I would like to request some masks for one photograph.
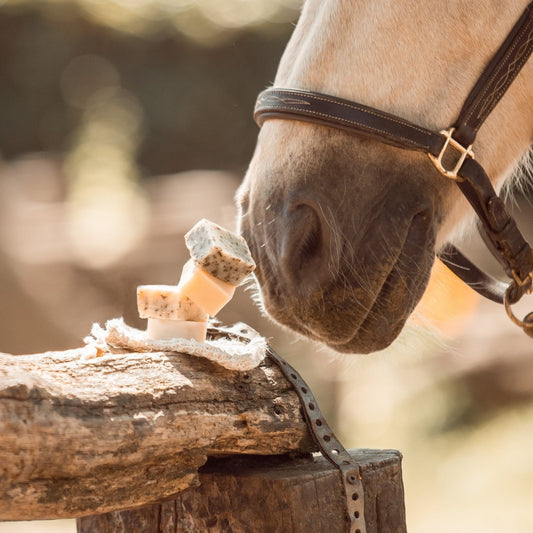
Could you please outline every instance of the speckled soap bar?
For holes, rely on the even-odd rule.
[[[213,276],[222,281],[237,286],[254,270],[255,265],[246,241],[240,236],[223,228],[208,220],[202,218],[185,236],[185,241],[191,257],[195,264]]]
[[[207,312],[185,295],[183,295],[177,285],[172,286],[164,285],[143,285],[137,287],[137,301],[139,316],[143,318],[174,320],[199,321],[206,321],[208,317]]]

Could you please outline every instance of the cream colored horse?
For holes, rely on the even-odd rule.
[[[241,230],[249,242],[259,266],[257,273],[263,302],[268,313],[282,324],[342,352],[370,352],[387,346],[397,335],[425,289],[435,253],[471,210],[454,185],[437,172],[425,154],[410,152],[318,125],[286,120],[269,120],[263,125],[249,170],[237,197],[241,206]],[[484,68],[530,0],[512,0],[503,4],[494,0],[424,0],[306,0],[296,28],[280,62],[274,85],[316,91],[349,99],[395,114],[436,131],[453,123],[467,95]],[[481,129],[474,147],[476,156],[497,187],[514,174],[533,142],[533,58],[525,67]]]

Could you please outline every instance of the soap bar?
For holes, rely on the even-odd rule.
[[[185,241],[193,261],[204,270],[218,279],[236,286],[240,284],[256,267],[247,244],[244,238],[219,226],[203,218],[185,235]]]
[[[186,296],[182,294],[177,285],[172,286],[166,285],[143,285],[137,287],[137,305],[140,318],[150,318],[193,321],[206,321],[208,317],[207,312]]]
[[[148,318],[147,329],[147,337],[153,340],[169,340],[177,338],[192,339],[201,342],[205,342],[207,330],[207,321],[189,321]]]
[[[211,316],[215,316],[225,304],[229,302],[233,295],[235,290],[235,285],[223,281],[215,277],[196,265],[191,258],[184,265],[178,287],[180,294],[187,297],[207,312]]]

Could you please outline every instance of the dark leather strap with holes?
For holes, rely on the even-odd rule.
[[[533,2],[531,2],[494,56],[475,85],[465,103],[454,126],[447,131],[435,132],[388,113],[355,102],[324,94],[296,89],[270,88],[259,95],[253,116],[259,125],[269,119],[292,119],[310,122],[373,138],[400,148],[425,152],[432,158],[436,167],[447,177],[452,177],[479,217],[480,232],[490,250],[500,262],[511,280],[510,284],[504,285],[479,270],[456,248],[448,247],[441,254],[442,260],[462,279],[481,294],[495,301],[505,302],[507,308],[533,289],[533,251],[495,191],[483,168],[474,158],[471,148],[478,130],[533,52]],[[460,154],[458,167],[451,172],[435,159],[443,156],[449,146]],[[529,323],[517,321],[529,334],[533,334],[533,317]]]
[[[267,355],[273,360],[287,380],[291,383],[300,401],[303,415],[310,433],[322,454],[339,470],[344,489],[346,500],[346,533],[366,533],[364,501],[364,493],[359,464],[349,454],[335,436],[320,410],[311,390],[297,371],[268,345]],[[259,334],[244,323],[237,323],[232,326],[225,326],[215,319],[211,319],[207,333],[209,339],[227,338],[236,340],[240,342],[250,342]]]
[[[269,357],[277,364],[283,374],[293,386],[300,400],[303,412],[309,429],[320,451],[340,472],[346,498],[347,510],[347,523],[346,532],[351,533],[366,533],[366,528],[364,512],[364,494],[359,465],[349,454],[335,436],[321,412],[311,390],[297,371],[282,358],[269,346],[268,353]]]

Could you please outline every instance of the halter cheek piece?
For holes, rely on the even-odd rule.
[[[476,291],[493,301],[504,304],[509,317],[529,335],[533,337],[533,311],[520,321],[510,309],[522,296],[533,292],[533,251],[520,232],[514,219],[510,216],[482,167],[475,159],[472,147],[479,129],[517,75],[533,51],[533,2],[531,2],[496,53],[471,91],[454,125],[448,129],[435,132],[388,113],[350,101],[320,93],[293,89],[269,88],[259,95],[253,116],[260,127],[266,119],[292,119],[310,122],[373,138],[400,148],[425,152],[441,174],[454,181],[478,215],[480,232],[487,246],[502,265],[511,282],[504,283],[484,273],[468,260],[457,248],[448,243],[438,256],[451,270]]]

